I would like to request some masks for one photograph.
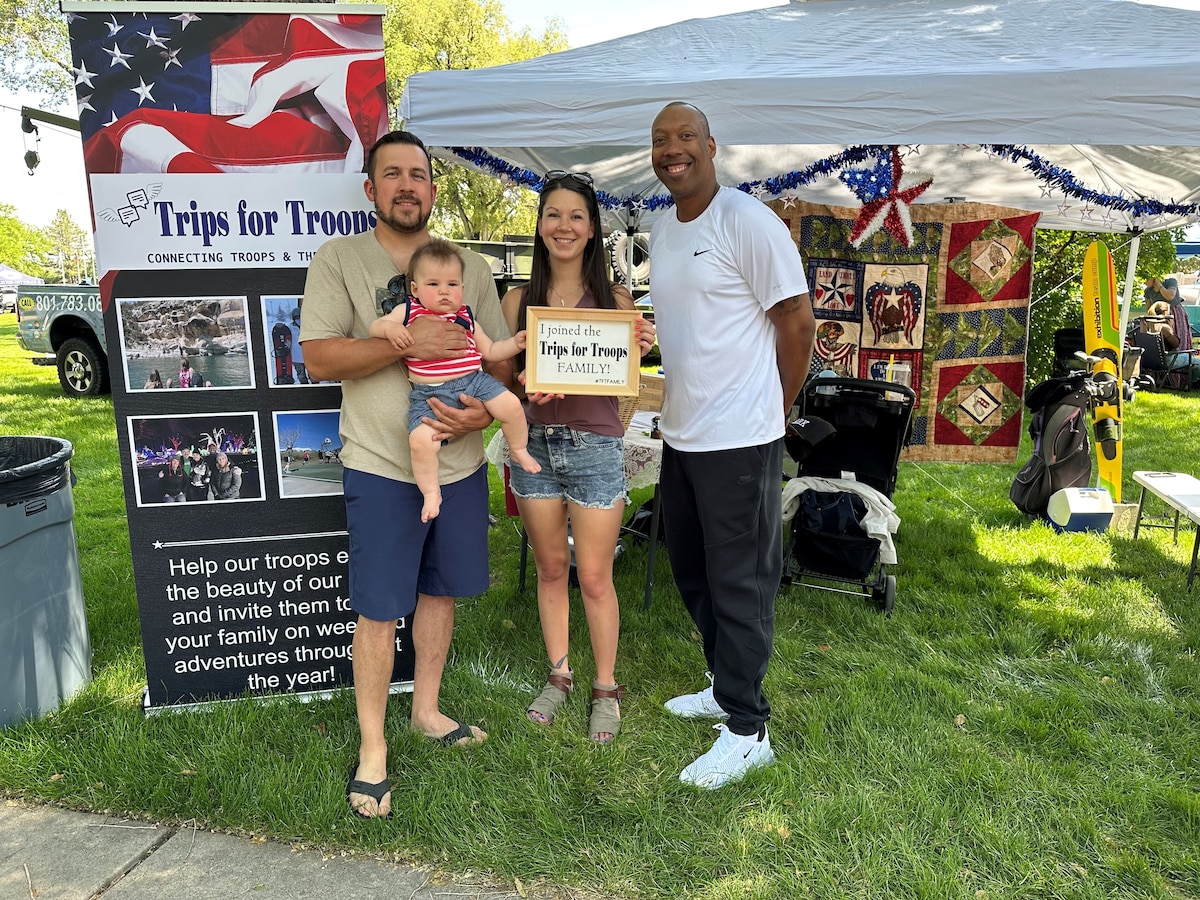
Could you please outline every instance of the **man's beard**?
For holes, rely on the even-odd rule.
[[[386,214],[376,200],[375,207],[377,218],[394,231],[400,234],[414,234],[424,231],[431,215],[431,209],[418,212],[415,223],[411,224],[401,221],[399,216]],[[418,209],[421,209],[418,202]]]

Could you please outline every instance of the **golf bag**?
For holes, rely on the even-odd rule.
[[[1010,490],[1010,498],[1020,511],[1032,516],[1045,516],[1050,496],[1061,489],[1086,486],[1091,480],[1092,464],[1087,423],[1090,396],[1085,384],[1088,375],[1081,372],[1046,380],[1032,389],[1027,396],[1026,405],[1032,413],[1028,431],[1034,443],[1034,455],[1018,472]]]

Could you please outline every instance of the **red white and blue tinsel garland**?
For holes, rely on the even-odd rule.
[[[1094,208],[1130,214],[1136,222],[1165,217],[1194,217],[1200,214],[1200,204],[1165,201],[1144,197],[1129,197],[1122,193],[1112,194],[1094,190],[1081,183],[1070,170],[1053,164],[1024,145],[978,145],[984,151],[1005,159],[1028,170],[1042,185],[1045,192],[1059,190],[1065,197],[1084,202],[1083,218],[1090,218],[1088,211]],[[888,158],[896,148],[882,145],[858,145],[817,161],[802,169],[772,177],[738,184],[737,188],[758,197],[778,196],[823,178],[839,176],[850,167],[859,165],[872,158]],[[539,191],[543,182],[543,175],[508,163],[479,147],[449,147],[456,156],[509,183]],[[597,190],[599,205],[608,210],[651,211],[671,207],[674,203],[668,194],[657,194],[645,197],[635,195],[622,197]]]

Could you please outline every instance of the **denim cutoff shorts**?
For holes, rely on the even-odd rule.
[[[613,508],[619,500],[628,503],[624,466],[623,439],[559,425],[530,425],[528,451],[542,466],[540,473],[530,474],[518,466],[510,466],[510,482],[513,494],[522,499],[561,499],[581,507],[606,509]]]
[[[436,418],[432,413],[428,400],[435,397],[451,407],[460,409],[464,407],[459,398],[459,394],[466,394],[485,403],[505,392],[506,388],[493,377],[482,370],[478,370],[440,384],[413,383],[411,387],[408,426],[410,433],[422,424],[422,417]]]

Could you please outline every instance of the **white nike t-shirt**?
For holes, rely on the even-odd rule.
[[[778,439],[784,434],[783,395],[776,357],[776,332],[766,313],[780,301],[808,292],[803,262],[786,225],[762,202],[736,189],[722,186],[704,213],[694,220],[681,224],[673,208],[652,229],[650,251],[655,319],[666,379],[661,428],[665,440],[675,449],[694,453],[760,445]]]

